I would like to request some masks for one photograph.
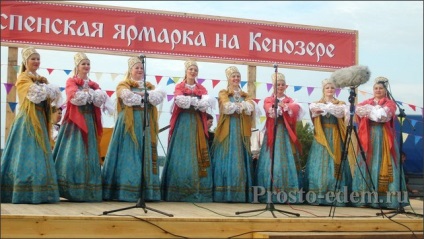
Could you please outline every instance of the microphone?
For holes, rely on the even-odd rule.
[[[351,87],[356,87],[367,82],[369,79],[371,74],[367,66],[366,66],[357,65],[349,67],[340,69],[335,71],[330,77],[330,81],[338,88]]]
[[[273,66],[273,68],[278,68],[278,64],[276,63],[274,63]]]
[[[144,59],[147,57],[143,54],[141,54],[140,53],[139,58],[142,62],[143,63],[144,63]]]

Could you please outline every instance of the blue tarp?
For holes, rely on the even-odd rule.
[[[407,134],[407,138],[405,142],[403,142],[402,148],[406,155],[407,159],[404,164],[404,169],[406,174],[414,174],[423,175],[423,160],[424,162],[423,153],[423,123],[423,117],[420,115],[406,115],[404,122],[401,128],[399,121],[395,119],[396,137],[400,148],[402,137],[402,133]]]

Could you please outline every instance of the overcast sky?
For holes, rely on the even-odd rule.
[[[340,28],[358,31],[358,64],[368,66],[372,74],[369,82],[358,87],[360,91],[372,93],[372,83],[377,76],[384,76],[389,78],[392,94],[397,101],[403,102],[406,114],[422,114],[423,98],[423,1],[406,2],[396,1],[368,2],[298,1],[238,1],[234,2],[214,1],[136,1],[131,2],[121,1],[78,1],[85,3],[145,9],[170,11],[228,17],[335,28]],[[287,94],[303,103],[303,108],[307,111],[307,103],[317,100],[321,97],[321,81],[330,76],[332,72],[323,72],[306,70],[284,69],[278,70],[286,76],[287,83],[292,86],[304,86],[296,92],[293,87],[288,87]],[[88,54],[92,64],[92,70],[91,78],[98,81],[104,90],[115,90],[117,83],[122,79],[127,67],[127,57],[117,56],[105,59],[104,55],[96,54]],[[76,52],[64,52],[40,50],[42,64],[39,73],[45,76],[52,82],[61,86],[65,86],[67,75],[59,71],[52,72],[50,76],[45,68],[60,69],[70,69],[74,67],[68,64]],[[184,76],[183,60],[171,60],[147,59],[146,73],[149,81],[156,84],[155,75],[178,77]],[[199,62],[199,78],[226,80],[224,70],[231,65],[225,64]],[[257,81],[266,83],[270,83],[270,76],[274,71],[271,64],[269,67],[257,67]],[[160,108],[161,112],[159,128],[169,124],[171,102],[166,101]],[[7,47],[1,46],[1,82],[6,83]],[[6,103],[4,86],[1,90],[2,139],[1,144],[2,149],[4,144],[4,118]],[[209,82],[204,82],[210,94],[216,97],[220,89],[226,87],[226,82],[218,84],[214,89]],[[257,87],[257,98],[262,99],[271,94],[265,87]],[[168,94],[173,94],[174,85],[167,85],[164,78],[159,86],[166,90]],[[242,73],[242,80],[247,80],[247,65],[236,65]],[[110,117],[104,117],[104,126],[113,128],[114,120]],[[347,102],[349,94],[347,90],[342,90],[338,98]],[[371,94],[359,93],[357,97],[359,102],[371,97]],[[309,96],[306,87],[317,87]],[[167,130],[163,132],[160,139],[166,139]],[[115,79],[111,78],[110,73],[120,74]],[[416,106],[416,112],[408,104]],[[309,115],[305,115],[304,119],[309,121]],[[263,126],[259,121],[258,128]],[[217,110],[213,113],[218,114]]]

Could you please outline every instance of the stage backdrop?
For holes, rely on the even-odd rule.
[[[336,69],[355,65],[357,61],[357,46],[358,32],[354,30],[340,29],[232,18],[127,8],[60,2],[25,1],[1,1],[1,45],[36,45],[50,49],[86,48],[93,52],[142,53],[150,57],[163,58],[193,58],[219,62],[229,61],[241,64],[258,65],[271,65],[275,63],[288,68],[296,68],[327,71],[332,71]]]

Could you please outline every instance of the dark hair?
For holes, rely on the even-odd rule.
[[[207,120],[212,119],[213,119],[213,116],[211,114],[207,113],[206,112],[207,118]]]

